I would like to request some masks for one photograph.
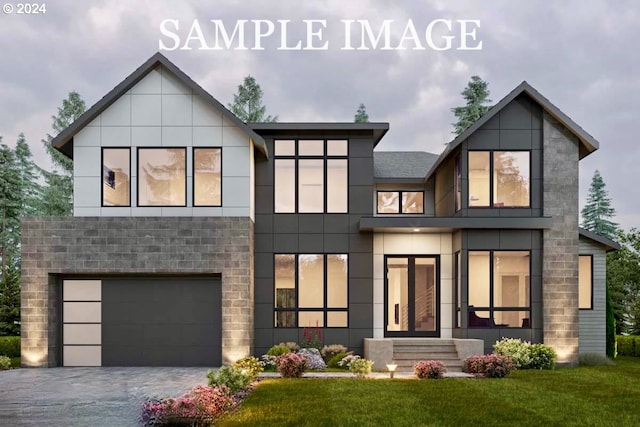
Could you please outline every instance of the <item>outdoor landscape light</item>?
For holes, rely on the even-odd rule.
[[[393,363],[388,363],[390,364],[386,364],[386,366],[390,374],[390,378],[393,379],[394,377],[394,373],[396,370],[398,366],[397,364]]]

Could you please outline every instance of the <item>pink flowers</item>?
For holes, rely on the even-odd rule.
[[[488,354],[486,355],[478,355],[472,356],[464,360],[464,371],[473,374],[490,378],[502,378],[507,376],[515,368],[511,358],[512,357],[493,354]]]
[[[439,379],[443,377],[444,372],[446,372],[446,369],[443,363],[439,361],[429,360],[421,360],[414,365],[414,373],[419,379],[423,379],[427,378],[432,379]]]
[[[277,357],[276,364],[277,369],[281,376],[287,378],[294,378],[302,376],[307,368],[307,358],[303,355],[296,353],[287,353]]]

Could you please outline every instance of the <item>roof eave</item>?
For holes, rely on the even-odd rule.
[[[579,235],[589,239],[598,243],[604,246],[606,251],[607,252],[621,250],[621,245],[614,241],[606,237],[586,229],[579,227]]]

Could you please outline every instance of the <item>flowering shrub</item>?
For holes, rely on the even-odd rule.
[[[303,355],[295,353],[288,353],[277,357],[276,362],[277,369],[281,376],[286,378],[290,378],[301,377],[304,373],[307,368],[307,358]]]
[[[339,367],[346,368],[344,369],[349,369],[351,365],[352,362],[362,358],[358,355],[355,355],[351,354],[344,357],[337,363]]]
[[[300,346],[295,342],[283,342],[277,345],[279,346],[283,346],[289,348],[290,351],[293,352],[297,352],[300,348]]]
[[[515,367],[512,361],[511,357],[494,354],[488,354],[486,355],[478,355],[472,356],[464,360],[463,365],[464,372],[490,378],[499,378],[506,377]]]
[[[323,342],[322,334],[322,330],[316,322],[315,329],[309,326],[304,328],[303,333],[303,341],[302,346],[306,348],[315,348],[319,350],[322,348],[322,340]]]
[[[340,362],[346,357],[352,354],[353,353],[349,353],[343,352],[344,353],[339,353],[335,355],[328,361],[327,365],[329,368],[333,368],[335,369],[337,368],[348,369],[348,366],[344,365],[340,365]]]
[[[233,364],[233,367],[237,368],[244,372],[250,376],[252,381],[256,380],[258,376],[264,369],[262,362],[258,359],[252,356],[248,356],[238,360]]]
[[[270,356],[276,356],[276,357],[293,351],[290,348],[283,344],[279,344],[272,347],[268,350],[266,354]]]
[[[414,373],[419,379],[423,379],[427,378],[432,379],[438,379],[443,378],[443,374],[447,371],[443,363],[439,361],[429,360],[421,360],[414,365]]]
[[[349,371],[354,374],[359,378],[363,378],[370,373],[374,362],[370,360],[362,358],[358,358],[351,361],[349,365]]]
[[[326,362],[327,362],[336,355],[340,353],[347,353],[348,349],[344,345],[338,344],[333,344],[329,345],[325,345],[321,350],[321,354]]]
[[[225,386],[233,393],[248,387],[254,379],[250,373],[240,368],[233,366],[221,366],[217,372],[210,370],[207,373],[208,383],[210,387]]]
[[[495,355],[497,354],[511,357],[516,368],[521,369],[554,369],[557,357],[554,350],[549,346],[542,344],[532,344],[527,341],[523,341],[519,339],[504,338],[493,345]]]
[[[235,406],[236,400],[231,396],[228,388],[223,385],[218,387],[197,386],[178,398],[167,398],[159,400],[155,399],[144,402],[142,406],[140,421],[145,426],[154,426],[184,424],[191,425],[210,425],[212,420],[218,417]]]
[[[0,370],[5,370],[10,369],[11,365],[11,361],[10,357],[6,356],[0,356]]]
[[[262,356],[261,357],[261,363],[263,364],[265,372],[266,371],[275,371],[276,369],[276,364],[277,356],[274,356],[266,354]]]
[[[324,370],[327,366],[324,361],[321,355],[319,350],[315,348],[303,348],[297,353],[304,356],[307,358],[307,366],[309,369],[320,370]]]

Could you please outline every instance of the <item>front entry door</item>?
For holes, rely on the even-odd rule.
[[[440,303],[439,280],[439,256],[415,256],[385,256],[385,269],[386,273],[385,286],[385,336],[439,336],[440,330],[439,307]]]

